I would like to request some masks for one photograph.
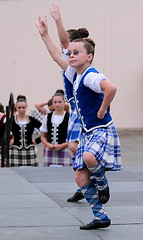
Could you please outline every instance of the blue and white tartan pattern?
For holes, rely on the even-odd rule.
[[[79,142],[81,131],[80,119],[78,117],[76,110],[75,110],[71,112],[70,116],[70,120],[68,128],[67,141],[68,142],[73,142],[77,141]]]
[[[91,175],[95,177],[98,190],[102,191],[103,190],[107,188],[108,183],[107,179],[105,175],[105,169],[100,163],[94,167],[90,168],[88,166],[89,171],[93,174]]]
[[[97,221],[102,221],[103,219],[105,220],[109,220],[108,216],[107,216],[103,207],[100,201],[98,196],[98,192],[96,184],[93,184],[93,182],[90,182],[90,183],[82,187],[81,190],[83,194],[86,199],[86,200],[91,208],[94,215],[94,219],[99,220]]]
[[[77,152],[73,167],[79,169],[83,169],[81,168],[86,167],[84,162],[83,161],[83,155],[84,151],[91,152],[96,158],[99,163],[104,167],[105,167],[105,170],[121,170],[122,168],[121,154],[121,150],[119,138],[117,131],[113,124],[112,124],[106,128],[98,128],[88,133],[81,133],[80,143]]]

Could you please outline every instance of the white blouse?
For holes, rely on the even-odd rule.
[[[63,115],[56,115],[55,112],[53,112],[51,120],[52,124],[57,126],[57,125],[61,124],[64,118],[66,112],[65,111]],[[40,131],[43,132],[47,133],[48,132],[47,125],[47,119],[48,113],[44,118],[42,124],[40,128]]]
[[[107,80],[107,76],[106,78],[105,75],[101,73],[99,73],[91,72],[87,74],[84,79],[84,82],[83,82],[86,87],[88,87],[94,91],[98,93],[103,93],[103,91],[101,89],[100,85],[101,81],[105,79]],[[75,73],[75,69],[73,68],[69,65],[65,72],[65,76],[67,77],[70,82],[73,83],[73,88],[76,91],[78,88],[81,78],[90,67],[87,68],[81,76],[81,74],[77,74],[76,81],[75,79],[74,84],[73,82],[73,78]]]

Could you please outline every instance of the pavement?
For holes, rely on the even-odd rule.
[[[84,199],[76,203],[69,203],[65,200],[71,196],[77,188],[74,178],[74,173],[71,167],[42,167],[42,157],[43,145],[38,145],[38,151],[39,167],[30,167],[0,168],[0,240],[59,240],[133,240],[143,240],[143,132],[120,132],[120,138],[121,142],[124,167],[122,171],[106,173],[108,178],[111,195],[110,201],[104,205],[106,212],[112,221],[111,227],[104,229],[92,230],[88,231],[80,230],[78,226],[90,222],[93,218],[92,212]]]

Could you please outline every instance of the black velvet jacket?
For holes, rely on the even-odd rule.
[[[32,136],[34,129],[35,128],[39,129],[41,125],[41,122],[34,118],[30,116],[28,116],[29,120],[29,122],[25,124],[19,124],[16,120],[16,116],[13,117],[12,128],[12,134],[14,137],[14,145],[18,146],[19,148],[23,148],[23,147],[27,148],[31,145],[33,145],[32,140]],[[37,142],[35,138],[36,143],[39,143],[39,138],[37,138]]]

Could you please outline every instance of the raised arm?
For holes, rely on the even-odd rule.
[[[59,37],[60,41],[60,42],[62,45],[62,47],[66,49],[68,47],[69,43],[69,39],[64,27],[64,26],[61,16],[59,9],[60,8],[56,5],[52,4],[51,8],[50,9],[50,13],[51,15],[54,19],[56,24]]]
[[[100,84],[101,88],[104,92],[104,96],[103,101],[98,112],[98,118],[102,119],[105,115],[106,114],[106,110],[109,106],[113,99],[116,93],[117,89],[112,83],[107,80],[102,80]]]
[[[40,113],[41,111],[41,113],[46,115],[47,113],[47,109],[43,106],[47,106],[47,102],[42,102],[44,103],[39,103],[35,104],[35,106],[38,110]]]
[[[40,16],[39,18],[39,22],[37,23],[36,24],[38,30],[47,48],[49,53],[54,61],[64,70],[66,70],[68,66],[68,61],[66,60],[62,57],[62,53],[61,52],[53,42],[48,32],[47,19],[48,18],[44,17],[43,21]]]

